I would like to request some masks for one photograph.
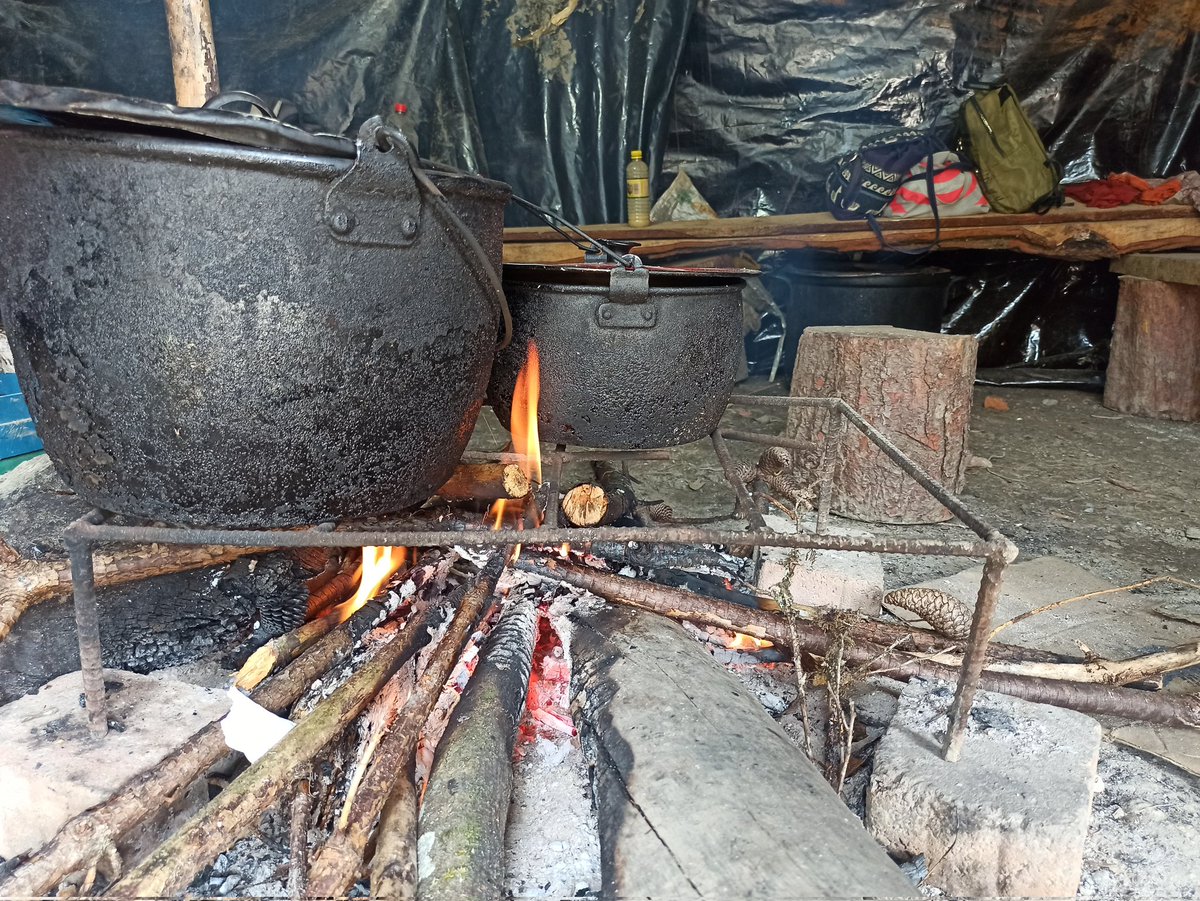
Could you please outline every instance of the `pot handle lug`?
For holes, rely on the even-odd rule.
[[[356,158],[350,169],[337,178],[327,191],[324,206],[324,219],[334,239],[348,244],[399,248],[410,246],[421,232],[422,198],[412,167],[408,144],[401,133],[385,128],[380,117],[373,117],[365,122],[359,132]]]
[[[649,279],[647,270],[641,264],[632,269],[614,267],[610,274],[608,302],[598,305],[596,313],[597,324],[602,328],[637,329],[653,329],[657,323],[657,306],[649,299]]]

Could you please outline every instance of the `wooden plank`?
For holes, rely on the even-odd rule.
[[[1111,264],[1110,269],[1116,273],[1146,279],[1192,286],[1200,286],[1200,253],[1160,253],[1156,254],[1134,254],[1119,258]]]
[[[574,709],[582,709],[582,734],[596,754],[595,777],[604,879],[603,898],[785,898],[915,897],[916,891],[777,724],[705,650],[673,622],[639,611],[604,608],[595,612],[577,611],[572,639]]]
[[[1069,205],[1041,216],[1034,214],[984,214],[943,219],[939,235],[931,219],[880,220],[879,224],[890,246],[910,249],[929,246],[936,240],[940,249],[1011,250],[1059,259],[1086,260],[1113,258],[1141,252],[1200,249],[1200,216],[1190,206],[1127,206],[1104,210]],[[735,249],[818,249],[841,252],[874,251],[881,249],[875,233],[861,221],[838,221],[826,212],[783,216],[734,218],[658,224],[641,229],[616,224],[584,226],[593,237],[639,241],[638,254],[651,258],[687,253],[715,253]],[[506,228],[504,261],[557,263],[579,261],[581,252],[549,228]]]

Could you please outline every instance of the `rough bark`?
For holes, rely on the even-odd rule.
[[[1039,662],[1021,665],[1012,661],[988,662],[978,688],[1090,713],[1111,715],[1139,721],[1200,728],[1200,697],[1149,692],[1120,687],[1116,683],[1145,679],[1148,657],[1163,670],[1186,667],[1198,649],[1191,646],[1125,661],[1077,661],[1059,664]],[[542,573],[590,591],[615,604],[646,610],[672,619],[717,626],[768,640],[793,652],[824,656],[829,650],[832,638],[820,622],[800,620],[790,624],[778,615],[705,598],[688,592],[550,561],[543,566]],[[882,625],[874,622],[865,630],[861,621],[849,625],[849,634],[854,641],[845,646],[845,660],[852,665],[867,665],[873,673],[883,673],[898,679],[925,677],[957,682],[962,659],[960,652],[941,652],[933,660],[928,653],[912,654],[894,649],[891,643],[864,640],[864,633]],[[539,568],[526,563],[521,567],[536,573]],[[990,644],[989,655],[998,646]]]
[[[201,107],[208,100],[220,92],[211,12],[208,0],[166,0],[165,4],[177,105],[184,107]]]
[[[134,778],[105,802],[69,820],[51,840],[0,882],[0,897],[45,895],[57,886],[65,875],[87,867],[107,846],[121,847],[121,838],[157,808],[181,794],[228,752],[219,723],[212,723],[154,767]],[[256,703],[279,714],[296,702],[314,681],[351,653],[357,641],[381,611],[377,604],[369,604],[336,630],[311,645],[293,663],[258,687],[251,695]]]
[[[285,738],[249,768],[127,876],[114,885],[108,894],[120,898],[164,897],[175,895],[188,885],[200,867],[255,828],[262,814],[279,800],[294,784],[298,775],[307,771],[316,756],[358,716],[383,684],[430,639],[427,628],[431,613],[417,610],[406,627],[325,700],[320,702]]]
[[[340,896],[348,892],[358,878],[366,849],[376,822],[398,780],[409,778],[420,730],[436,703],[485,605],[491,598],[504,564],[505,554],[496,552],[480,573],[476,582],[456,590],[458,609],[419,680],[388,732],[378,744],[368,769],[350,803],[349,815],[343,818],[314,858],[310,874],[309,891],[312,896]],[[388,860],[377,859],[374,864],[383,869],[388,867]],[[391,847],[404,846],[404,842],[389,841]]]
[[[483,649],[482,660],[471,679],[438,746],[437,757],[426,788],[420,816],[419,836],[430,836],[418,892],[423,901],[454,901],[465,898],[500,901],[504,886],[504,840],[512,782],[512,757],[518,728],[528,689],[537,625],[537,608],[526,598],[511,601]],[[373,892],[380,897],[393,897],[381,882],[372,877]]]
[[[916,897],[916,890],[831,789],[814,766],[738,682],[676,624],[637,611],[611,608],[573,613],[573,708],[581,711],[581,734],[595,754],[594,783],[602,853],[603,897],[706,898],[792,897],[797,898]]]
[[[978,342],[970,335],[945,335],[881,326],[808,327],[801,337],[791,389],[792,396],[833,396],[840,397],[893,441],[929,475],[955,493],[963,487],[968,456],[967,443]],[[885,523],[933,523],[951,519],[951,513],[901,470],[858,430],[849,426],[844,430],[834,477],[832,512],[858,520]],[[828,411],[807,406],[789,411],[787,435],[809,441],[820,441],[830,425]]]
[[[1106,407],[1125,413],[1160,419],[1200,421],[1200,287],[1122,276],[1120,280],[1117,314],[1114,327],[1103,402]]]

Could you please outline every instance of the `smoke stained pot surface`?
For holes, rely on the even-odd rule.
[[[741,293],[746,278],[759,275],[754,270],[651,267],[626,268],[601,264],[554,266],[511,264],[504,267],[504,288],[513,317],[513,344],[497,354],[487,396],[503,426],[508,427],[517,375],[535,343],[540,363],[539,433],[544,442],[607,448],[646,448],[675,446],[700,439],[715,430],[734,387],[742,341]]]
[[[11,103],[36,124],[0,126],[0,224],[6,251],[0,262],[0,302],[22,387],[46,450],[69,486],[96,507],[183,524],[273,527],[398,511],[422,502],[450,475],[468,440],[488,381],[503,303],[492,277],[499,270],[506,185],[462,173],[424,172],[446,198],[441,202],[423,186],[402,144],[369,120],[356,140],[309,134],[277,122],[222,110],[187,110],[91,92],[0,83],[0,104]]]

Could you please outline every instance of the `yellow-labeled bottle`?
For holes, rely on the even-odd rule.
[[[650,215],[651,203],[648,165],[642,160],[642,150],[632,150],[631,159],[626,169],[627,195],[627,222],[629,226],[642,227],[650,225]]]

